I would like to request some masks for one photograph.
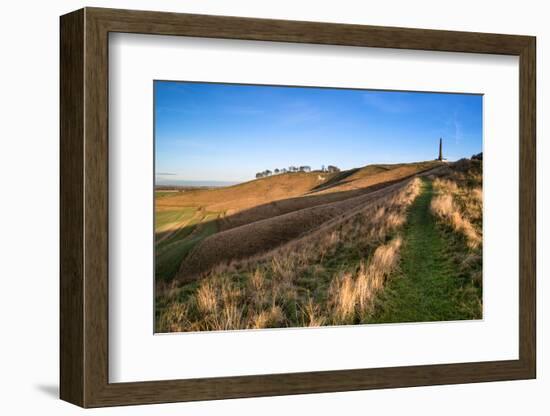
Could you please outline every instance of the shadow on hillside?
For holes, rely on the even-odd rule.
[[[335,186],[339,185],[343,183],[342,181],[360,170],[360,168],[354,168],[338,173],[325,182],[312,188],[310,192],[315,192],[317,191],[329,189]],[[351,181],[347,181],[344,183],[353,182]]]
[[[270,202],[239,212],[228,217],[212,220],[189,226],[183,227],[175,232],[164,241],[159,244],[155,244],[156,259],[160,263],[162,255],[168,250],[176,249],[185,245],[181,258],[177,257],[177,266],[173,272],[161,279],[165,282],[171,281],[181,267],[181,263],[192,254],[195,249],[205,240],[212,236],[250,224],[307,209],[335,203],[359,196],[369,194],[376,191],[407,180],[415,176],[434,170],[433,166],[427,169],[393,180],[383,182],[360,189],[343,191],[317,195],[311,195]],[[288,242],[287,236],[281,235],[275,239],[278,245]],[[216,230],[212,233],[208,232],[209,226]],[[157,240],[163,235],[161,233],[156,236]],[[234,244],[239,245],[241,241],[234,241]],[[158,262],[157,267],[162,267]],[[175,255],[171,255],[172,261]]]
[[[337,192],[322,194],[307,194],[303,196],[274,201],[256,206],[239,212],[220,220],[220,231],[224,231],[250,223],[304,209],[316,206],[345,200],[354,197],[369,193],[411,178],[419,174],[432,170],[433,166],[429,168],[421,170],[415,173],[362,188]],[[343,184],[348,182],[342,182],[343,176],[337,184]]]
[[[164,245],[169,244],[171,240],[177,239],[189,235],[198,229],[205,226],[210,223],[217,222],[219,231],[226,231],[240,226],[296,211],[320,205],[341,201],[375,191],[415,176],[418,173],[413,174],[401,177],[397,179],[383,182],[366,187],[357,189],[321,194],[307,194],[303,196],[296,197],[273,201],[263,204],[241,211],[229,216],[183,227],[175,231],[168,231],[155,233],[155,245]],[[340,185],[348,182],[339,182]],[[166,238],[170,233],[173,236]]]
[[[191,236],[202,228],[212,223],[216,223],[219,231],[225,231],[254,222],[274,217],[299,210],[316,206],[340,201],[374,191],[407,178],[403,178],[396,181],[385,182],[368,187],[357,189],[317,195],[308,195],[278,200],[259,205],[236,213],[229,216],[182,227],[177,230],[173,230],[155,233],[155,246],[166,246],[175,240],[179,240],[184,237]]]

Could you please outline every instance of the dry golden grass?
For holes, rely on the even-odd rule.
[[[444,218],[451,217],[452,213],[456,211],[456,209],[452,195],[448,194],[442,194],[444,195],[439,195],[434,198],[431,203],[431,209],[433,213],[440,217]]]
[[[383,289],[385,281],[398,264],[399,252],[402,240],[397,236],[388,241],[388,237],[394,234],[404,224],[407,208],[420,193],[420,180],[416,178],[393,188],[341,215],[327,220],[322,225],[306,235],[275,248],[229,264],[219,264],[204,275],[196,290],[183,301],[179,299],[177,290],[172,293],[158,320],[158,331],[183,331],[266,328],[271,327],[337,325],[349,323],[364,322],[372,311],[375,297]],[[362,259],[357,266],[350,265],[348,269],[333,273],[326,270],[323,261],[347,246],[362,251]],[[302,276],[310,276],[316,285],[327,279],[325,292],[328,296],[313,299],[311,291],[303,286]],[[175,306],[185,304],[185,308]]]
[[[301,326],[308,327],[319,327],[325,325],[327,319],[322,314],[321,307],[317,304],[310,297],[301,307],[302,316],[303,314],[304,319]]]
[[[351,274],[347,273],[333,280],[329,292],[329,297],[331,304],[331,317],[333,321],[345,324],[353,323],[355,308],[355,283]]]
[[[175,302],[171,302],[163,311],[157,326],[164,332],[177,332],[182,331],[182,328],[189,328],[186,330],[195,330],[195,326],[187,318],[189,310],[189,306],[187,303]]]
[[[468,219],[464,217],[462,213],[455,203],[452,194],[442,194],[434,197],[431,203],[431,211],[437,216],[452,227],[455,231],[464,235],[467,241],[467,245],[471,248],[477,248],[481,244],[482,238],[477,232],[472,224]]]
[[[442,177],[434,179],[433,185],[437,195],[432,199],[431,206],[432,212],[456,232],[463,235],[469,248],[474,249],[480,248],[482,243],[482,230],[481,226],[482,216],[482,201],[483,197],[481,184],[482,176],[480,172],[481,166],[473,162],[464,160],[458,162]]]
[[[247,326],[252,329],[258,329],[272,327],[276,327],[283,319],[283,314],[280,306],[272,305],[269,310],[263,310],[256,314],[252,316],[251,323]]]
[[[398,264],[400,248],[403,240],[398,236],[386,244],[380,245],[375,251],[367,267],[362,262],[356,275],[347,273],[334,280],[330,290],[331,307],[330,319],[333,324],[348,324],[362,321],[372,313],[376,296],[383,288],[387,277],[393,272]]]
[[[217,310],[218,304],[218,297],[214,287],[209,281],[205,281],[199,288],[197,291],[196,297],[198,309],[202,312],[206,314],[211,313],[215,313]]]

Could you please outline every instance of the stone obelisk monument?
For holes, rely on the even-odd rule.
[[[439,155],[438,159],[439,161],[443,161],[442,144],[442,138],[440,138],[439,145]]]

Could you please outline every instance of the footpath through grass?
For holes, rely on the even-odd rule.
[[[423,190],[409,209],[408,220],[404,230],[404,244],[401,251],[400,272],[389,281],[382,295],[372,320],[373,323],[412,322],[475,319],[481,318],[480,291],[461,276],[454,259],[454,253],[457,249],[457,242],[439,228],[429,208],[433,193],[431,180],[423,179]]]

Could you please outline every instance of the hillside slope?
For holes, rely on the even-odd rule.
[[[162,198],[157,201],[157,207],[161,209],[179,207],[202,207],[209,211],[225,212],[225,215],[230,215],[241,210],[273,201],[295,197],[303,195],[329,178],[332,174],[319,172],[299,173],[276,175],[247,182],[233,186],[215,189],[199,189],[186,191],[168,198]]]
[[[431,162],[402,165],[373,165],[332,174],[319,172],[283,174],[260,179],[229,187],[213,189],[197,189],[156,198],[156,277],[166,283],[178,274],[180,280],[188,280],[197,278],[196,274],[227,260],[254,255],[297,237],[338,215],[343,214],[364,196],[397,183],[437,165]]]
[[[377,184],[404,178],[437,166],[441,163],[433,160],[425,162],[387,165],[382,164],[374,165],[368,165],[359,169],[353,169],[345,172],[341,172],[338,180],[327,181],[316,188],[315,193],[327,193],[349,191],[366,188]],[[346,174],[351,171],[351,174]]]
[[[187,281],[195,279],[202,273],[219,264],[254,256],[265,252],[306,234],[336,219],[341,220],[379,199],[400,191],[409,183],[410,175],[403,179],[385,182],[385,186],[356,195],[332,202],[311,206],[249,223],[211,235],[200,243],[189,255],[182,264],[176,278],[181,281]],[[343,193],[327,194],[337,196]]]
[[[368,193],[402,180],[436,166],[438,163],[428,162],[415,164],[401,165],[370,165],[363,168],[353,169],[334,174],[322,183],[304,195],[281,200],[274,201],[247,209],[225,218],[220,221],[220,230],[226,230],[257,221],[316,206],[344,200]]]
[[[182,264],[176,278],[181,281],[186,281],[196,279],[200,273],[204,272],[218,264],[253,256],[262,253],[303,235],[336,218],[343,219],[361,209],[367,204],[403,188],[407,182],[400,182],[374,192],[340,201],[311,207],[251,223],[212,235],[199,244]]]

